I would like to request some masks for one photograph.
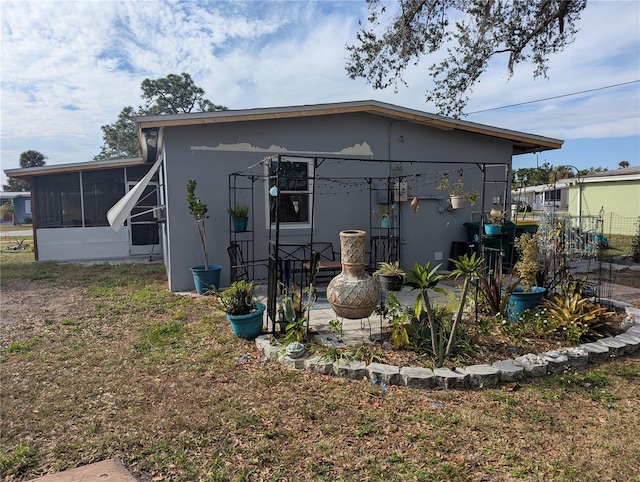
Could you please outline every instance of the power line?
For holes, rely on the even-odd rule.
[[[640,82],[640,78],[639,80],[635,80],[606,86],[582,91],[560,95],[541,99],[523,102],[504,106],[480,110],[468,113],[465,115],[470,115],[484,112],[491,111],[513,107],[529,104],[551,100],[573,96],[612,88],[631,84]]]

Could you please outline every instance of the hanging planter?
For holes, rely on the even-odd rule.
[[[467,196],[463,195],[455,196],[451,195],[453,196],[450,196],[450,201],[452,209],[462,209],[467,207]]]

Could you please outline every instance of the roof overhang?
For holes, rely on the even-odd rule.
[[[532,153],[561,148],[563,141],[555,139],[446,117],[376,101],[358,101],[354,102],[254,109],[181,114],[146,116],[136,118],[140,139],[144,130],[163,127],[216,124],[224,123],[297,118],[316,116],[357,113],[367,113],[446,130],[454,130],[492,137],[511,142],[513,146],[513,155]]]
[[[7,177],[12,178],[28,180],[30,178],[37,176],[47,175],[71,172],[86,171],[101,169],[120,168],[140,165],[144,165],[145,161],[139,157],[132,159],[125,159],[98,161],[90,161],[86,162],[51,165],[27,168],[20,168],[4,170]]]

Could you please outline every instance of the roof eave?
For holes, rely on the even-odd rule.
[[[70,172],[85,171],[99,169],[105,169],[141,165],[145,164],[143,159],[133,158],[135,159],[123,159],[99,161],[90,161],[78,163],[73,163],[53,165],[48,165],[35,167],[25,168],[8,169],[4,171],[7,177],[26,180],[35,176],[55,174]]]
[[[503,139],[513,143],[513,155],[532,153],[562,148],[563,140],[540,136],[454,119],[375,101],[357,101],[344,103],[271,108],[264,108],[236,111],[222,111],[187,114],[147,116],[136,118],[139,130],[157,127],[168,127],[250,121],[296,118],[314,116],[364,112],[433,127],[445,130],[458,130]]]

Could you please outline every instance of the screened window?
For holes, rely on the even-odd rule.
[[[311,208],[311,183],[310,162],[302,160],[291,161],[287,160],[280,160],[280,178],[278,218],[281,224],[309,225]],[[276,176],[278,172],[278,160],[272,160],[269,167],[270,182],[269,188],[275,187],[277,181]],[[276,199],[268,193],[270,209],[270,220],[273,224],[276,219]]]
[[[38,227],[45,228],[68,227],[82,226],[82,215],[80,189],[80,177],[78,173],[52,175],[37,181],[35,189],[35,204],[37,213]]]
[[[109,170],[89,171],[82,173],[82,180],[84,207],[84,226],[89,227],[104,226],[108,226],[107,211],[125,194],[124,179],[124,173],[123,169],[113,169]]]

